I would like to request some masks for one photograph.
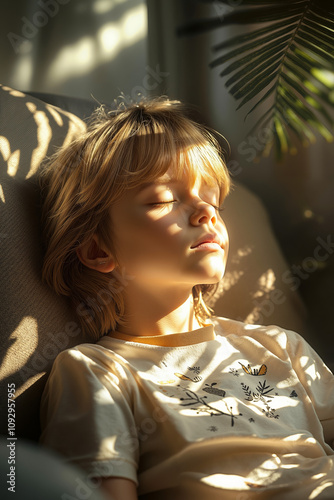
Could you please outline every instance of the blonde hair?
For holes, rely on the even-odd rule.
[[[176,176],[181,176],[185,169],[192,176],[200,175],[209,183],[220,186],[221,203],[229,191],[230,180],[218,141],[210,131],[186,116],[184,108],[179,102],[160,98],[149,100],[108,112],[102,107],[95,114],[84,135],[57,151],[43,170],[41,177],[44,199],[43,219],[46,248],[43,269],[43,278],[57,293],[71,297],[84,329],[89,331],[94,341],[125,321],[124,301],[122,294],[127,278],[116,271],[105,274],[84,266],[80,261],[76,252],[79,246],[90,241],[94,234],[113,252],[114,246],[113,236],[110,230],[110,207],[122,194],[125,190],[153,180],[161,176],[172,166]],[[201,325],[211,313],[206,301],[216,290],[217,285],[195,285],[193,289],[194,309]]]

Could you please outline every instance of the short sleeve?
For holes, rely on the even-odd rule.
[[[299,379],[303,385],[309,396],[324,430],[325,441],[334,449],[334,376],[314,349],[300,336],[293,332],[289,332],[289,346],[291,363]]]
[[[65,459],[83,469],[93,477],[121,477],[129,479],[137,483],[138,444],[131,400],[131,373],[116,360],[103,347],[92,345],[84,345],[63,352],[57,357],[43,393],[41,407],[41,418],[42,432],[40,441],[44,445],[51,448],[65,457]]]

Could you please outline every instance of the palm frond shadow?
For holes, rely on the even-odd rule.
[[[178,30],[179,34],[184,35],[195,34],[233,24],[248,26],[247,32],[225,40],[212,48],[216,56],[210,64],[211,68],[223,67],[220,77],[228,77],[225,85],[229,92],[239,103],[237,109],[241,108],[247,104],[250,108],[245,115],[245,119],[256,110],[260,116],[250,134],[263,129],[270,130],[267,143],[262,154],[268,154],[274,145],[277,157],[281,158],[285,152],[296,153],[296,137],[304,146],[314,142],[319,134],[330,142],[334,140],[333,117],[334,93],[334,4],[327,0],[244,0],[236,2],[229,0],[214,0],[213,3],[218,14],[215,18],[202,20]],[[227,11],[220,10],[216,7],[224,4],[229,6]],[[237,5],[231,10],[232,4]]]

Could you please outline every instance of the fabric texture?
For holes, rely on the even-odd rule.
[[[311,492],[320,492],[314,499],[334,498],[334,451],[330,445],[334,440],[334,377],[313,349],[298,334],[275,327],[254,326],[222,318],[215,318],[213,324],[192,332],[156,337],[132,337],[122,334],[104,337],[96,344],[85,344],[61,353],[55,363],[45,390],[41,409],[43,428],[41,442],[64,455],[67,460],[82,468],[92,476],[117,476],[130,479],[138,484],[140,499],[195,499],[211,498],[237,499],[241,492],[249,494],[244,498],[305,500]]]
[[[54,294],[41,282],[41,271],[43,255],[40,226],[41,213],[38,173],[45,158],[54,153],[56,148],[69,142],[86,128],[85,123],[76,116],[9,87],[0,86],[0,253],[1,310],[0,343],[0,373],[2,402],[7,400],[7,383],[15,384],[16,394],[16,433],[30,439],[39,439],[39,403],[45,380],[45,375],[50,369],[57,354],[65,348],[89,340],[81,330],[78,320],[70,310],[67,302]],[[7,433],[6,414],[0,420],[1,424],[0,433]],[[6,412],[7,406],[3,404],[0,412]]]

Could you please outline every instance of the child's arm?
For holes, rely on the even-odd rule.
[[[74,465],[82,469],[92,477],[118,480],[125,483],[129,482],[128,490],[132,484],[137,485],[137,470],[139,459],[139,439],[136,433],[136,424],[131,407],[130,373],[115,359],[113,353],[92,344],[86,344],[62,352],[56,359],[46,385],[41,404],[41,420],[42,432],[40,441],[43,445],[56,451]],[[122,489],[117,497],[117,489],[113,497],[110,491],[107,499],[136,500],[136,496],[123,494]]]
[[[308,343],[294,333],[290,331],[290,345],[291,349],[290,356],[294,370],[309,396],[323,428],[325,442],[334,449],[334,378],[333,374],[327,367],[319,356]]]
[[[128,479],[121,478],[115,477],[116,478],[109,477],[111,478],[103,478],[101,485],[102,490],[108,500],[136,500],[138,499],[136,486],[134,482]]]

